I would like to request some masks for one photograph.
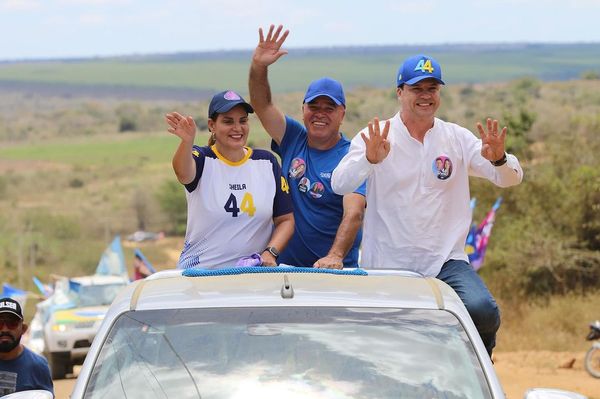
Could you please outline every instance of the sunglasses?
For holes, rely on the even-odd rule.
[[[8,320],[0,319],[0,329],[4,327],[2,326],[6,326],[8,329],[12,330],[16,329],[19,325],[21,321],[22,320]]]

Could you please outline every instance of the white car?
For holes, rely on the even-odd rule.
[[[273,268],[256,267],[219,270],[162,271],[129,286],[119,294],[107,314],[79,374],[71,399],[118,398],[262,398],[407,398],[422,399],[441,398],[496,399],[505,397],[489,357],[467,311],[454,291],[441,281],[402,271],[328,270],[283,267]],[[534,390],[527,394],[529,398],[584,398],[576,394]]]
[[[26,333],[23,337],[23,342],[29,349],[38,354],[43,355],[44,351],[44,328],[43,323],[42,316],[41,312],[37,311],[29,324],[28,329]]]
[[[74,364],[82,364],[85,357],[110,305],[115,297],[128,283],[128,279],[124,277],[93,275],[69,279],[71,286],[75,286],[68,295],[70,300],[69,304],[63,308],[48,310],[49,317],[44,326],[44,335],[43,354],[48,359],[53,379],[64,378],[67,373],[72,373]]]

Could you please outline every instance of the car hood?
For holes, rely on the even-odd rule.
[[[93,322],[104,319],[109,306],[99,306],[95,307],[86,307],[55,311],[52,316],[54,324],[63,324],[87,322]]]

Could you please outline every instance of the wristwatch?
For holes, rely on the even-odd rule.
[[[280,254],[276,247],[270,246],[263,250],[263,252],[269,252],[276,260]]]
[[[489,161],[493,164],[492,165],[496,167],[504,165],[507,161],[507,157],[506,152],[505,152],[502,157],[498,160],[494,161]]]

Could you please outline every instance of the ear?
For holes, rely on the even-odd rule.
[[[400,99],[402,93],[402,89],[401,87],[397,87],[396,91],[397,95],[397,98]]]
[[[27,331],[29,327],[28,324],[24,323],[22,323],[22,334],[23,334]]]
[[[209,118],[207,122],[207,126],[208,126],[210,132],[212,132],[214,130],[215,126],[215,121],[213,119]]]

